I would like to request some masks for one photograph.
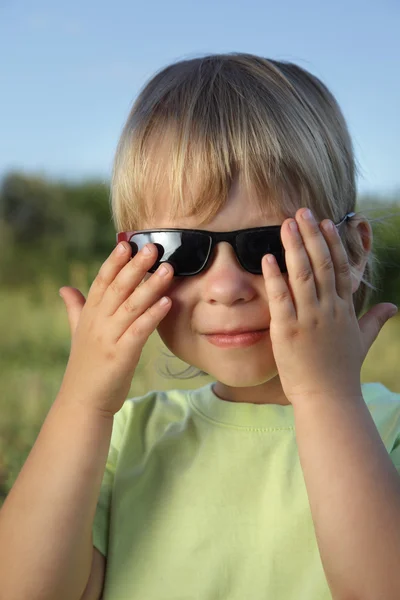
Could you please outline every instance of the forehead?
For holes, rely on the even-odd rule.
[[[238,178],[233,183],[226,200],[217,213],[211,220],[204,220],[198,215],[187,216],[183,215],[174,218],[170,216],[168,193],[162,192],[155,201],[155,217],[152,223],[145,222],[143,228],[149,229],[154,228],[173,228],[206,229],[213,231],[229,231],[247,228],[281,224],[288,217],[277,207],[271,208],[271,202],[266,202],[264,207],[255,201],[255,192],[252,186],[248,189],[239,183]]]
[[[255,186],[251,182],[245,185],[243,172],[236,171],[236,177],[232,177],[232,170],[236,168],[231,165],[230,169],[215,165],[201,151],[202,147],[193,142],[183,160],[175,151],[178,143],[169,129],[151,134],[146,143],[146,159],[144,163],[146,168],[137,174],[141,190],[141,204],[145,207],[137,224],[139,229],[166,228],[181,228],[208,229],[212,231],[227,231],[252,227],[282,224],[283,220],[289,216],[293,202],[286,202],[287,188],[283,187],[273,195],[258,188],[258,195]]]

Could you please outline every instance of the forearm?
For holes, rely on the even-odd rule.
[[[297,444],[322,562],[334,600],[394,600],[400,598],[400,478],[387,452],[364,400],[361,396],[355,400],[342,398],[297,402],[294,408]]]
[[[0,512],[0,600],[79,600],[86,586],[90,572],[92,557],[92,527],[110,443],[113,419],[99,415],[81,405],[66,401],[59,396],[53,404],[30,453]]]

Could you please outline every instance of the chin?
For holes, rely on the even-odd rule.
[[[229,387],[252,387],[261,385],[265,383],[276,376],[278,372],[275,362],[273,358],[258,365],[254,360],[246,362],[246,359],[242,357],[239,365],[236,361],[222,360],[216,361],[211,364],[207,361],[190,361],[182,359],[197,368],[209,374],[210,377]]]
[[[277,375],[277,371],[272,372],[267,375],[262,376],[258,376],[249,374],[248,376],[241,374],[215,373],[210,373],[210,376],[214,377],[218,381],[223,384],[230,387],[237,388],[245,388],[256,387],[261,385],[265,383]]]
[[[173,355],[183,362],[209,374],[210,377],[230,387],[252,387],[264,384],[278,374],[277,369],[270,344],[259,344],[256,353],[254,346],[233,351],[217,349],[213,346],[205,348],[202,342],[195,346],[183,343],[181,337],[165,327],[158,327],[158,332],[164,344]]]

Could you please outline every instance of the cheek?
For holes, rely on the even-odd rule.
[[[163,341],[167,346],[172,334],[173,330],[173,324],[174,320],[170,313],[171,313],[172,307],[169,312],[159,324],[157,327],[157,331],[159,335]]]
[[[173,335],[173,332],[179,330],[188,317],[186,317],[189,310],[185,292],[183,290],[179,280],[174,279],[169,287],[165,291],[165,295],[172,299],[172,305],[166,316],[164,318],[160,323],[158,327],[159,333],[168,336]]]
[[[172,306],[169,312],[159,324],[157,328],[157,332],[165,346],[175,355],[179,355],[179,351],[182,347],[182,342],[189,339],[188,331],[190,331],[190,324],[186,322],[185,317],[182,312],[177,309],[176,302],[172,301]]]

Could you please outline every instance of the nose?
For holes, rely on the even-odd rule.
[[[202,275],[203,283],[203,293],[205,301],[215,304],[222,304],[231,305],[237,303],[250,301],[257,293],[257,289],[255,283],[260,277],[252,274],[245,270],[240,264],[233,248],[228,242],[220,242],[214,248],[208,267]]]

